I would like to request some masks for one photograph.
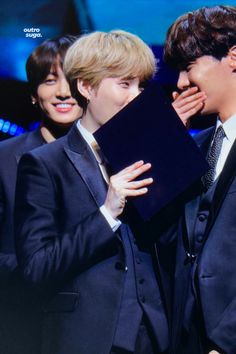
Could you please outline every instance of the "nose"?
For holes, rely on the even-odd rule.
[[[71,96],[70,88],[68,83],[65,77],[61,77],[58,83],[57,97],[63,100],[70,98]]]
[[[190,81],[189,80],[187,71],[182,71],[179,73],[178,82],[177,80],[177,84],[178,90],[179,88],[182,92],[182,90],[186,90],[190,85]]]

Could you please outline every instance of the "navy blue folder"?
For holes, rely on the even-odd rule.
[[[139,160],[143,160],[152,164],[151,170],[142,175],[140,178],[149,177],[153,177],[154,181],[146,195],[137,197],[131,199],[140,214],[144,220],[149,220],[164,207],[165,207],[201,177],[208,170],[208,164],[199,149],[174,110],[169,99],[161,86],[157,83],[153,83],[125,107],[94,133],[95,138],[112,168],[114,174],[133,163]]]

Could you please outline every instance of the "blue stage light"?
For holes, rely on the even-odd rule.
[[[17,124],[3,118],[0,118],[0,132],[13,136],[17,136],[22,134],[23,133],[27,131],[26,129],[22,127],[17,125]]]
[[[5,121],[2,127],[2,132],[4,133],[8,133],[8,132],[10,128],[11,123],[9,121]]]
[[[191,136],[193,136],[197,134],[202,130],[199,129],[190,129],[189,132]]]
[[[14,136],[18,128],[18,125],[13,123],[10,128],[9,130],[9,134],[13,136]]]

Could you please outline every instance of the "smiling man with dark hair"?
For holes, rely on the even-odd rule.
[[[196,191],[197,197],[186,205],[185,212],[178,229],[178,239],[173,321],[173,352],[190,354],[209,353],[223,353],[232,354],[236,353],[236,269],[235,265],[236,253],[236,176],[236,102],[235,98],[236,90],[236,7],[227,6],[203,7],[202,9],[182,15],[170,28],[167,37],[164,56],[166,63],[180,71],[177,85],[180,92],[186,91],[195,86],[207,96],[199,114],[205,115],[214,113],[218,115],[216,126],[200,133],[196,138],[197,143],[207,157],[211,170],[202,178],[202,183]]]

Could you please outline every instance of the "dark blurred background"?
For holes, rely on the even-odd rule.
[[[177,74],[165,67],[162,62],[162,51],[167,29],[178,16],[185,12],[190,11],[202,6],[211,6],[216,5],[217,1],[203,0],[196,0],[192,1],[182,0],[111,0],[27,0],[22,1],[15,0],[1,0],[0,25],[0,140],[21,134],[25,131],[32,130],[37,126],[39,118],[31,102],[25,75],[25,61],[34,48],[46,39],[68,33],[76,35],[94,30],[101,30],[122,29],[130,31],[138,35],[150,45],[159,61],[159,70],[156,80],[165,85],[169,91],[175,86]],[[206,127],[213,123],[214,117],[207,119],[196,117],[192,123],[192,128],[198,130]],[[236,5],[236,0],[227,2],[221,0],[221,4]]]

